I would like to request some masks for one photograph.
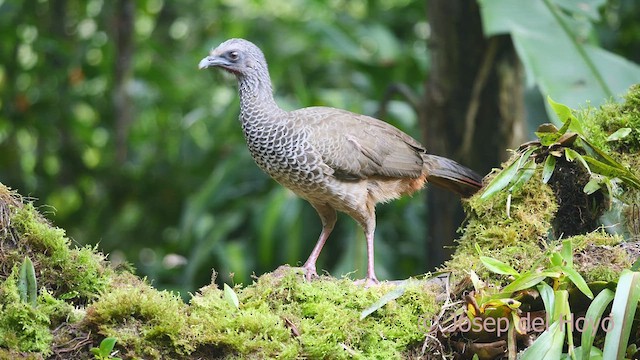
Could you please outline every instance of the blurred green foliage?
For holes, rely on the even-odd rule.
[[[299,264],[306,259],[322,227],[313,209],[261,173],[248,155],[237,119],[238,109],[235,81],[216,72],[197,71],[197,63],[212,48],[229,37],[245,37],[261,45],[269,61],[278,101],[285,109],[324,104],[373,115],[378,109],[378,101],[393,81],[404,81],[418,93],[428,69],[426,46],[428,31],[423,3],[406,0],[366,1],[254,1],[70,0],[34,1],[0,0],[0,181],[33,198],[49,218],[79,243],[96,243],[116,261],[132,262],[140,274],[153,278],[157,286],[189,291],[209,282],[212,267],[219,272],[221,281],[250,282],[250,274],[270,271],[282,263]],[[379,273],[382,278],[403,277],[424,271],[424,205],[420,196],[381,207],[377,243]],[[318,264],[336,275],[365,267],[364,239],[354,222],[343,217]],[[123,55],[124,40],[118,33],[123,11],[133,12],[132,53],[119,91],[116,64]],[[385,119],[418,137],[415,112],[404,101],[391,101]],[[119,120],[128,105],[133,113],[130,124]],[[123,94],[130,104],[119,104],[115,99]]]
[[[244,37],[260,45],[268,60],[278,103],[288,109],[322,104],[373,115],[390,84],[402,82],[419,95],[429,70],[427,42],[430,34],[424,1],[398,0],[363,1],[339,0],[208,0],[114,0],[0,0],[0,181],[26,195],[30,195],[55,224],[65,229],[77,243],[97,243],[115,261],[132,262],[140,275],[150,276],[158,287],[189,292],[209,282],[212,268],[218,270],[220,282],[250,282],[250,275],[269,271],[283,263],[300,264],[306,259],[321,229],[320,222],[312,208],[263,174],[248,155],[237,119],[239,108],[234,79],[212,71],[197,71],[197,63],[212,48],[229,37]],[[377,271],[381,279],[406,277],[424,272],[426,232],[423,194],[379,207],[376,237]],[[317,265],[337,276],[356,269],[362,277],[366,258],[363,234],[353,221],[342,216]],[[389,103],[384,119],[419,139],[417,116],[408,103],[397,98]],[[605,24],[609,44],[632,55],[635,48],[628,48],[631,34],[617,21]],[[638,12],[638,6],[631,0],[618,2],[607,8],[607,19],[614,19],[616,6]],[[622,29],[623,39],[617,42],[614,29]],[[126,30],[126,15],[131,14],[131,31]]]

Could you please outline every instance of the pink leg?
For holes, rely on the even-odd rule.
[[[316,270],[316,262],[326,241],[333,229],[337,219],[337,215],[334,209],[327,205],[312,204],[321,219],[323,226],[322,231],[316,244],[309,257],[303,266],[306,272],[305,277],[308,281],[315,277],[319,277]]]
[[[356,284],[362,284],[366,287],[373,285],[380,283],[379,282],[375,274],[375,269],[374,262],[375,264],[374,247],[374,235],[376,223],[374,207],[369,205],[367,217],[359,221],[364,230],[366,239],[367,251],[367,274],[365,279],[356,281]]]
[[[368,286],[372,284],[376,284],[379,282],[375,274],[374,261],[375,260],[374,253],[374,228],[370,232],[366,233],[367,251],[367,276],[365,282],[365,286]]]

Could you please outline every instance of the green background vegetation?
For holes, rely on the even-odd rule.
[[[234,79],[216,73],[197,71],[197,62],[213,47],[229,37],[245,37],[260,45],[269,61],[278,103],[288,109],[314,105],[326,105],[374,115],[390,83],[401,82],[420,95],[430,70],[428,43],[430,34],[425,1],[394,0],[378,1],[256,1],[135,0],[105,1],[32,1],[0,0],[0,182],[34,198],[42,211],[78,244],[96,244],[114,260],[130,262],[157,287],[180,290],[183,294],[209,282],[212,267],[219,271],[221,281],[249,283],[251,273],[261,274],[283,263],[298,264],[305,260],[321,228],[313,209],[261,173],[247,153],[237,120],[238,106]],[[376,237],[378,274],[382,279],[399,278],[426,272],[425,194],[380,206]],[[632,0],[608,2],[602,9],[602,19],[591,40],[631,60],[640,63],[638,4]],[[317,265],[337,275],[365,267],[364,238],[355,223],[342,216]],[[416,112],[403,100],[391,100],[385,120],[420,139]]]

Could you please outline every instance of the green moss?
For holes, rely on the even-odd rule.
[[[65,235],[64,230],[53,226],[43,219],[30,202],[22,206],[15,206],[12,210],[12,225],[20,237],[19,247],[12,252],[4,255],[11,261],[21,261],[26,253],[30,256],[39,272],[38,277],[38,282],[47,288],[58,298],[72,300],[77,303],[84,303],[96,297],[98,293],[106,289],[112,270],[106,266],[104,256],[90,247],[76,248],[71,247],[69,239]]]
[[[118,345],[127,348],[130,356],[141,356],[153,358],[173,357],[177,354],[187,353],[193,350],[190,344],[189,332],[186,328],[187,320],[187,306],[178,295],[165,291],[159,291],[132,275],[120,275],[114,279],[110,290],[102,294],[87,310],[87,315],[84,321],[85,325],[95,330],[105,337],[114,337],[118,339]]]
[[[608,103],[597,109],[590,108],[577,112],[577,116],[584,125],[587,137],[598,147],[612,153],[640,153],[640,83],[631,87],[628,92],[624,97],[624,102],[620,103]],[[607,141],[608,136],[621,128],[630,128],[634,130],[627,136],[622,139],[615,141]]]
[[[502,192],[487,200],[480,199],[482,193],[477,194],[464,204],[468,217],[467,222],[452,259],[446,262],[442,270],[451,272],[456,280],[464,277],[467,271],[473,270],[483,279],[496,278],[495,274],[490,273],[481,263],[475,246],[479,246],[485,256],[493,257],[509,264],[518,271],[529,270],[543,253],[544,244],[550,230],[552,221],[557,209],[557,205],[553,192],[549,186],[541,182],[541,169],[538,169],[527,185],[512,194],[509,209],[507,209],[508,196],[507,192]],[[485,181],[490,181],[500,172],[493,172]],[[515,156],[503,165],[503,169],[518,157]],[[501,284],[501,278],[499,278],[496,284]]]
[[[366,289],[355,285],[349,280],[320,280],[309,283],[304,281],[298,272],[292,269],[276,274],[264,275],[254,284],[238,292],[241,305],[238,310],[225,300],[222,291],[213,287],[206,288],[191,300],[191,318],[200,346],[241,357],[249,356],[260,358],[372,358],[399,358],[403,352],[425,340],[421,320],[424,316],[429,317],[436,311],[434,294],[420,285],[410,285],[403,295],[364,319],[359,319],[361,312],[370,306],[386,293],[392,290],[393,286],[383,286]]]
[[[581,251],[593,246],[608,247],[615,246],[621,244],[624,240],[620,235],[610,234],[601,229],[587,234],[581,235],[577,235],[570,238],[574,252]]]
[[[110,271],[104,264],[104,258],[89,248],[76,249],[70,247],[70,241],[65,236],[64,231],[50,225],[31,204],[23,204],[23,198],[0,183],[0,346],[7,348],[14,358],[20,357],[20,352],[28,351],[43,356],[51,354],[54,337],[53,329],[64,323],[72,323],[82,318],[85,313],[73,305],[85,303],[90,299],[97,297],[99,290],[105,289]],[[24,260],[28,256],[34,264],[38,288],[37,307],[20,301],[17,286],[18,267]]]
[[[4,281],[0,287],[0,346],[21,351],[37,352],[47,355],[51,353],[51,346],[52,336],[49,330],[50,321],[44,312],[20,300],[17,285],[17,277],[18,271],[16,266],[11,275]]]

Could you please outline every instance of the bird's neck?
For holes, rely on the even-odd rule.
[[[252,122],[266,120],[273,115],[283,112],[278,106],[274,98],[271,82],[268,74],[257,77],[238,77],[239,91],[241,110],[241,120],[244,122]]]

